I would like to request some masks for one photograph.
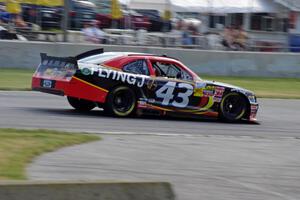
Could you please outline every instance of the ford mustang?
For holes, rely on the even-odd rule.
[[[73,108],[80,111],[88,111],[98,107],[103,108],[106,113],[119,117],[124,117],[136,114],[138,115],[147,114],[162,116],[167,115],[189,117],[194,117],[199,116],[209,118],[214,118],[229,122],[234,122],[244,120],[251,121],[255,121],[258,109],[258,105],[256,97],[253,92],[242,88],[218,82],[203,80],[195,73],[178,60],[164,55],[156,55],[140,53],[118,52],[103,52],[103,49],[96,49],[81,54],[74,57],[55,57],[42,53],[41,56],[41,62],[32,78],[32,89],[37,91],[66,96],[68,101]]]

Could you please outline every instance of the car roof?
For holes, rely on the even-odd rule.
[[[131,60],[126,58],[141,59],[146,59],[153,60],[161,62],[168,62],[177,63],[187,71],[194,77],[198,77],[199,78],[197,74],[196,74],[178,60],[174,58],[168,57],[165,55],[159,55],[143,53],[131,52],[105,52],[103,53],[94,55],[78,60],[79,63],[98,64],[115,68],[120,68],[125,63]]]
[[[89,56],[87,57],[79,60],[78,62],[85,63],[98,64],[106,62],[110,60],[117,59],[117,58],[131,56],[140,57],[154,59],[156,58],[157,59],[168,61],[172,61],[176,60],[176,59],[168,57],[165,55],[157,55],[144,53],[130,52],[103,52],[105,53]]]

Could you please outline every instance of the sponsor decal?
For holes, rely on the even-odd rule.
[[[203,95],[203,89],[205,88],[206,84],[205,82],[196,82],[194,90],[194,96],[198,97],[202,97]]]
[[[98,76],[102,78],[110,79],[123,82],[123,83],[127,83],[131,85],[135,85],[139,87],[143,87],[145,83],[146,77],[147,76],[138,75],[122,72],[104,68],[97,67],[97,68],[92,67],[90,68],[83,68],[81,69],[81,73],[84,75],[93,75],[98,72]]]
[[[256,113],[251,113],[250,116],[250,120],[255,120],[256,118]]]
[[[214,94],[215,86],[207,86],[203,89],[202,94],[201,98],[202,97],[209,97],[214,96]]]
[[[87,75],[85,76],[91,75],[91,70],[88,68],[83,68],[82,70],[81,68],[81,72],[83,75]]]
[[[42,87],[47,88],[53,88],[54,86],[54,81],[50,80],[42,80]]]
[[[139,100],[138,102],[138,106],[136,107],[141,108],[147,108],[147,104],[146,101],[142,100]]]
[[[203,90],[203,97],[209,97],[214,95],[214,91],[212,90]]]
[[[50,76],[53,75],[53,70],[49,68],[48,67],[44,73],[44,75]]]
[[[256,119],[256,115],[258,110],[258,105],[251,105],[250,110],[251,108],[250,116],[250,120],[252,120]]]
[[[215,100],[213,101],[218,103],[222,101],[222,97],[218,97],[214,96],[213,100]]]
[[[157,82],[156,84],[155,80],[152,80],[150,79],[147,84],[147,88],[150,90],[155,91],[157,87]]]
[[[214,97],[220,98],[221,97],[222,97],[225,90],[225,88],[223,87],[215,87]]]
[[[156,102],[155,99],[152,98],[147,100],[149,101],[147,102],[151,103],[155,103]]]
[[[251,105],[251,113],[254,112],[252,113],[256,113],[258,109],[258,105]]]
[[[201,88],[195,88],[194,91],[194,96],[198,97],[202,97],[203,95],[203,89]]]
[[[203,88],[195,88],[194,91],[194,96],[201,97],[209,97],[214,95],[214,93],[215,87],[213,86],[206,86]]]

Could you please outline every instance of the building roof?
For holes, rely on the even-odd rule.
[[[274,2],[278,3],[290,9],[291,10],[296,11],[300,11],[300,0],[274,0]]]
[[[134,9],[153,9],[157,10],[162,11],[169,9],[175,12],[180,12],[213,13],[263,13],[261,12],[276,13],[281,12],[286,6],[273,2],[277,0],[183,0],[130,0],[129,8]]]
[[[184,12],[221,13],[255,13],[264,12],[275,13],[282,12],[282,9],[290,10],[295,11],[300,11],[300,0],[225,0],[178,0],[129,0],[128,6],[132,9],[153,9],[161,11],[161,12],[167,9],[177,12]]]

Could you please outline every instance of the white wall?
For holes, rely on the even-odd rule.
[[[84,44],[64,43],[30,42],[8,41],[0,41],[0,67],[17,68],[15,67],[28,68],[36,68],[40,61],[40,53],[44,52],[54,56],[73,56],[88,50],[99,48],[104,48],[105,51],[142,52],[160,55],[166,54],[168,56],[177,58],[180,60],[194,71],[200,74],[232,76],[256,76],[279,77],[300,77],[300,54],[292,53],[273,53],[251,52],[239,52],[217,51],[210,51],[183,49],[165,48],[134,46],[95,45]]]

